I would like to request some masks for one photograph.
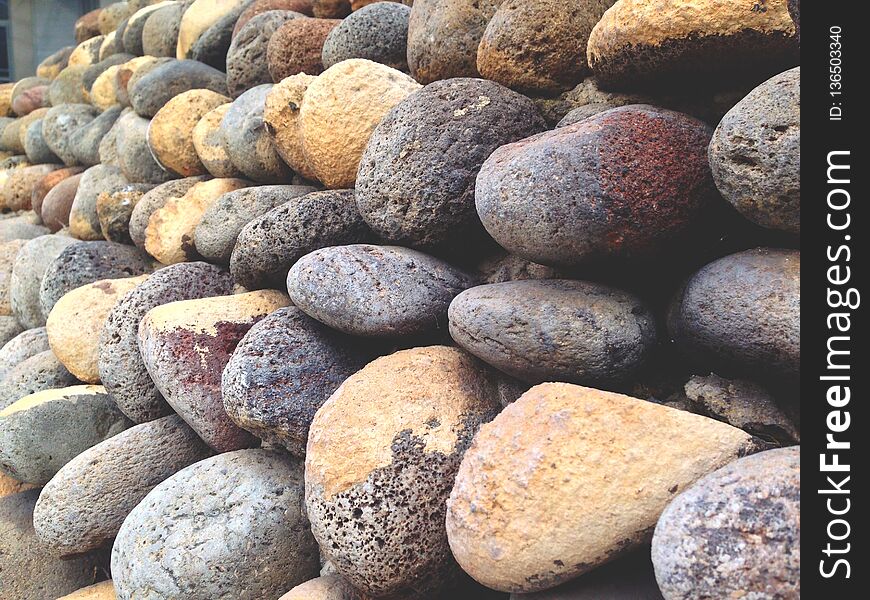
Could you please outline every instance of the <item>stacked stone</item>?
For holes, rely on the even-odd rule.
[[[45,59],[35,75],[0,88],[0,600],[53,598],[327,600],[471,598],[587,599],[799,598],[800,78],[795,2],[735,0],[424,0],[396,2],[334,0],[128,0],[88,13],[75,24],[76,44]]]

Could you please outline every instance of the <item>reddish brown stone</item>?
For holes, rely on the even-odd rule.
[[[295,19],[283,24],[272,36],[267,47],[267,59],[269,72],[274,82],[278,82],[289,76],[301,73],[317,75],[323,72],[324,68],[321,57],[324,43],[330,32],[342,21],[337,19]]]
[[[34,187],[31,197],[31,207],[36,214],[41,215],[44,200],[49,192],[55,187],[63,181],[68,178],[83,172],[85,167],[67,167],[50,172],[41,178]]]
[[[244,26],[244,25],[254,17],[264,12],[272,10],[285,10],[297,12],[309,16],[313,16],[313,11],[312,0],[254,0],[241,14],[235,24],[232,34],[233,39]]]
[[[64,179],[56,184],[44,197],[41,206],[41,214],[44,224],[53,232],[58,231],[69,224],[69,215],[78,187],[82,174],[78,173]]]

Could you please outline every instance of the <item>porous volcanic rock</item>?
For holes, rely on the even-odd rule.
[[[43,136],[50,149],[68,166],[74,166],[78,164],[78,160],[72,148],[72,134],[78,129],[94,120],[99,113],[93,106],[82,104],[63,104],[50,109],[43,118]]]
[[[242,173],[233,164],[225,148],[223,134],[220,126],[223,119],[230,107],[231,103],[227,103],[213,109],[201,117],[192,130],[192,140],[195,151],[203,167],[214,177],[225,178],[240,177]]]
[[[45,326],[26,330],[17,335],[0,347],[0,382],[4,379],[6,374],[19,363],[39,353],[50,349]],[[0,253],[4,249],[0,247]]]
[[[45,325],[45,319],[40,306],[39,297],[40,285],[50,263],[68,246],[77,243],[75,239],[56,235],[42,235],[29,241],[21,247],[15,258],[9,283],[9,296],[13,314],[26,329]]]
[[[146,73],[127,86],[132,108],[142,117],[152,117],[172,98],[185,91],[196,89],[207,89],[217,93],[227,95],[226,76],[221,71],[195,60],[170,60],[156,65]]]
[[[263,84],[272,83],[273,79],[270,75],[267,49],[271,38],[287,21],[302,17],[302,15],[291,11],[271,10],[257,15],[241,28],[233,38],[226,56],[227,78],[227,86],[230,96],[237,98],[246,91]]]
[[[204,177],[191,177],[171,181],[158,185],[143,196],[133,209],[129,224],[129,230],[130,236],[136,246],[145,251],[146,230],[152,214],[164,205],[171,198],[181,197],[195,184],[208,179]]]
[[[355,58],[362,58],[383,64],[402,71],[408,72],[407,53],[408,25],[411,10],[408,6],[395,2],[378,2],[362,8],[341,21],[328,35],[322,49],[322,64],[325,69],[344,60]]]
[[[322,52],[325,41],[330,33],[341,21],[334,19],[300,18],[287,21],[277,29],[268,41],[266,56],[271,81],[278,82],[289,76],[304,73],[311,75],[318,75],[323,71]]]
[[[267,94],[263,116],[266,128],[275,149],[286,164],[301,176],[311,180],[316,180],[317,176],[304,154],[299,126],[299,115],[304,95],[308,87],[317,77],[303,73],[288,77],[275,84]]]
[[[70,235],[82,240],[98,240],[102,238],[99,220],[96,208],[97,199],[100,193],[128,184],[128,180],[120,168],[116,166],[98,164],[84,171],[79,182],[74,200],[70,208],[69,217]]]
[[[129,233],[129,222],[133,211],[136,205],[147,192],[157,186],[151,184],[134,183],[112,188],[99,194],[96,204],[96,209],[102,235],[107,241],[129,244],[133,244]]]
[[[42,391],[73,385],[78,382],[74,376],[61,364],[50,350],[45,350],[23,360],[8,371],[0,384],[0,410],[28,395]],[[19,325],[18,331],[14,332],[8,337],[12,338],[22,332]]]

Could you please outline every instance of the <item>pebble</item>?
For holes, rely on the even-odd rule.
[[[757,248],[726,256],[705,266],[692,276],[673,300],[668,317],[668,330],[672,338],[691,360],[712,368],[722,367],[726,372],[735,371],[765,376],[794,377],[800,369],[800,252],[795,250]]]
[[[130,112],[119,117],[116,123],[116,149],[118,165],[129,182],[140,183],[152,183],[156,184],[165,182],[176,177],[173,173],[168,172],[162,168],[151,152],[148,142],[149,119],[141,117],[134,113]]]
[[[156,271],[144,282],[125,295],[117,302],[107,318],[100,338],[99,359],[100,379],[123,412],[136,423],[142,423],[170,414],[172,410],[160,394],[148,373],[139,351],[138,332],[141,319],[151,308],[171,302],[209,296],[220,296],[232,293],[232,281],[228,274],[215,266],[200,262],[176,264]]]
[[[396,2],[380,2],[364,7],[342,20],[328,35],[322,49],[322,65],[327,68],[347,59],[360,58],[374,61],[405,72],[408,72],[407,53],[408,23],[411,11],[409,7]]]
[[[148,145],[155,158],[163,168],[184,177],[206,174],[207,172],[196,151],[193,138],[193,130],[202,117],[215,108],[230,102],[228,97],[209,90],[191,90],[182,93],[169,100],[156,114],[151,121],[148,130]]]
[[[69,225],[69,217],[71,208],[77,194],[79,183],[82,177],[82,172],[65,178],[52,187],[43,200],[41,207],[41,216],[46,227],[54,233]]]
[[[147,275],[118,279],[105,279],[78,287],[62,295],[48,314],[45,328],[50,346],[58,360],[79,380],[88,383],[100,383],[98,364],[100,337],[106,318],[118,300],[135,287],[146,279]]]
[[[175,56],[179,59],[191,58],[191,51],[194,45],[201,36],[228,14],[235,14],[241,3],[236,0],[196,0],[186,8],[180,22]]]
[[[124,521],[112,550],[112,572],[119,597],[157,600],[182,595],[189,600],[208,600],[221,597],[248,600],[277,597],[289,588],[317,576],[319,565],[317,546],[309,530],[303,508],[303,471],[298,459],[265,450],[240,450],[209,458],[180,471],[153,489]],[[194,518],[190,506],[196,506],[198,512],[214,516],[207,519]]]
[[[31,199],[33,190],[42,177],[63,166],[55,164],[37,164],[12,171],[2,189],[6,208],[15,211],[31,209]]]
[[[281,160],[267,132],[263,117],[265,100],[273,84],[262,84],[243,93],[233,102],[221,121],[220,128],[225,150],[233,165],[247,177],[259,183],[286,183],[292,176],[292,172]]]
[[[23,141],[24,150],[29,162],[36,165],[44,163],[57,163],[61,162],[48,145],[45,140],[42,131],[42,119],[38,119],[27,127]]]
[[[23,397],[9,405],[0,412],[0,470],[21,481],[41,485],[48,483],[61,467],[85,450],[129,427],[131,423],[117,408],[102,386],[76,386],[41,391]]]
[[[728,112],[715,130],[709,148],[709,157],[714,179],[719,192],[745,217],[760,226],[800,234],[800,66],[772,78],[758,86]]]
[[[196,251],[210,262],[228,265],[239,234],[247,224],[275,208],[317,190],[310,186],[283,185],[248,187],[228,192],[221,195],[205,210],[195,230],[193,238]]]
[[[688,13],[682,0],[619,0],[602,17],[591,32],[586,50],[588,62],[595,76],[610,88],[625,88],[652,85],[660,86],[671,82],[683,86],[688,79],[701,86],[705,81],[716,83],[725,78],[737,79],[775,73],[798,63],[799,46],[795,34],[795,27],[788,13],[786,2],[767,3],[761,11],[742,3],[721,4],[716,0],[696,0]]]
[[[330,33],[342,21],[334,19],[297,18],[286,22],[277,29],[269,40],[266,53],[268,70],[272,81],[278,82],[289,76],[304,73],[311,75],[317,75],[323,72],[322,53],[325,41]]]
[[[49,87],[49,99],[52,106],[56,107],[65,104],[79,104],[87,102],[83,85],[83,78],[88,66],[82,65],[71,65],[64,68],[52,82]]]
[[[99,31],[102,35],[106,35],[112,31],[117,29],[121,22],[127,19],[130,15],[129,2],[114,2],[103,8],[98,18],[99,26]]]
[[[296,456],[304,457],[309,428],[317,410],[340,385],[375,356],[371,345],[337,333],[309,317],[296,307],[291,306],[276,310],[254,325],[239,342],[223,372],[221,389],[225,411],[236,424],[264,441],[282,446]]]
[[[156,65],[127,86],[131,104],[137,114],[147,118],[153,117],[170,99],[185,91],[196,89],[207,89],[222,95],[227,95],[226,77],[221,71],[199,62],[191,60],[171,60]]]
[[[50,349],[42,352],[38,352],[23,360],[13,367],[9,369],[0,384],[0,410],[4,409],[11,404],[28,395],[50,389],[73,385],[78,382],[75,378],[58,360]],[[17,330],[11,333],[6,343],[22,332],[22,328],[18,326]],[[9,317],[0,317],[4,319]]]
[[[310,430],[305,461],[306,506],[312,529],[326,558],[357,588],[367,595],[401,597],[413,591],[417,597],[439,597],[437,593],[452,586],[459,574],[448,547],[444,524],[446,500],[462,456],[479,426],[493,418],[499,409],[497,376],[461,350],[440,345],[400,351],[372,362],[346,380],[315,414]]]
[[[103,192],[126,185],[129,181],[120,168],[115,166],[99,164],[84,171],[78,185],[75,197],[70,208],[69,219],[70,234],[79,240],[102,240],[102,235],[96,207],[98,196]]]
[[[0,538],[0,556],[4,556],[3,573],[3,593],[8,599],[51,600],[94,582],[104,566],[100,556],[91,554],[66,560],[46,556],[44,545],[36,537],[32,522],[33,509],[40,492],[37,488],[28,491],[0,498],[0,529],[5,533]]]
[[[208,173],[215,177],[222,178],[240,177],[242,173],[234,166],[224,146],[224,139],[220,124],[232,104],[226,103],[215,108],[203,115],[194,127],[191,135],[194,149],[199,160]]]
[[[87,67],[99,62],[99,53],[103,42],[105,38],[103,35],[91,38],[79,44],[70,55],[68,62],[68,66],[82,66]]]
[[[328,187],[334,189],[353,187],[362,155],[374,129],[391,108],[421,86],[407,75],[384,65],[362,59],[350,59],[330,67],[309,84],[304,97],[298,120],[304,153],[317,178]]]
[[[169,199],[164,205],[153,212],[145,232],[145,247],[148,253],[163,264],[172,264],[198,259],[199,255],[195,246],[195,231],[206,210],[218,200],[225,193],[248,186],[250,182],[240,179],[213,179],[194,184],[183,196]]]
[[[164,1],[150,4],[132,13],[129,17],[122,37],[124,49],[127,53],[138,56],[144,54],[144,46],[143,33],[145,25],[149,16],[162,7],[173,6],[175,2]]]
[[[117,75],[120,70],[120,65],[116,64],[111,66],[98,76],[90,90],[89,97],[91,103],[100,111],[105,111],[116,106],[120,106],[120,101],[117,96]]]
[[[189,58],[205,63],[221,71],[227,71],[227,56],[232,40],[232,33],[239,16],[247,4],[247,2],[236,3],[231,11],[225,14],[199,37],[189,52]]]
[[[267,132],[271,138],[275,150],[287,165],[301,176],[311,180],[316,180],[317,176],[304,154],[299,126],[299,114],[304,95],[308,87],[317,77],[302,73],[285,78],[275,84],[266,96],[263,118]]]
[[[174,302],[153,308],[143,317],[139,327],[139,345],[143,360],[158,390],[175,411],[213,448],[220,452],[225,452],[253,446],[255,438],[232,422],[224,409],[221,394],[221,374],[237,344],[251,326],[273,311],[289,304],[288,297],[272,289],[248,293]]]
[[[21,324],[27,329],[45,325],[45,318],[40,305],[40,285],[50,263],[68,246],[77,242],[73,239],[56,235],[43,235],[25,243],[16,256],[13,266],[9,286],[9,295],[13,313]]]
[[[121,65],[116,77],[116,88],[115,92],[119,102],[125,107],[132,107],[130,96],[131,86],[142,77],[157,67],[172,62],[174,59],[167,57],[144,56],[134,58],[127,62]]]
[[[56,186],[68,178],[83,172],[85,169],[82,167],[67,167],[54,170],[48,173],[39,179],[32,191],[30,201],[31,208],[36,215],[41,215],[44,200],[50,191]]]
[[[212,452],[178,415],[172,415],[132,427],[89,448],[71,460],[46,484],[35,507],[33,520],[37,535],[53,555],[68,557],[110,546],[126,517],[153,488],[185,467],[211,456]]]
[[[195,184],[206,180],[206,177],[192,177],[171,181],[158,185],[144,195],[137,203],[133,210],[128,227],[130,236],[136,246],[145,251],[145,233],[149,223],[151,215],[157,210],[166,204],[169,199],[183,196]]]
[[[129,232],[129,222],[133,211],[137,203],[145,194],[156,186],[152,184],[140,184],[129,184],[103,192],[97,197],[96,210],[102,236],[108,241],[132,245],[132,241]]]
[[[257,15],[241,28],[233,38],[226,56],[227,76],[227,86],[230,97],[237,98],[243,93],[253,88],[273,81],[269,71],[269,62],[266,58],[269,41],[282,25],[291,20],[302,17],[302,15],[291,11],[271,10]]]
[[[290,200],[246,224],[239,233],[230,260],[230,271],[237,282],[249,289],[268,287],[282,288],[286,283],[287,270],[299,259],[310,252],[325,247],[369,241],[372,235],[359,215],[352,190],[329,190],[310,193]]]
[[[652,557],[659,586],[668,600],[720,597],[774,598],[792,600],[800,599],[800,447],[767,451],[738,460],[705,477],[674,499],[659,519],[653,538]]]
[[[42,60],[37,67],[36,74],[39,77],[43,77],[47,79],[52,80],[67,66],[69,57],[76,46],[66,46],[59,49]]]
[[[180,24],[184,11],[191,2],[177,2],[159,8],[150,14],[143,25],[141,38],[143,54],[147,56],[175,58]]]
[[[497,149],[484,163],[476,180],[475,197],[477,212],[488,233],[508,251],[538,263],[571,266],[612,257],[628,258],[659,253],[697,222],[703,210],[712,202],[715,192],[705,152],[711,133],[707,125],[686,115],[646,105],[630,105],[609,110],[570,126],[546,132]]]
[[[89,123],[97,116],[98,112],[93,106],[82,104],[56,105],[48,111],[43,119],[43,136],[50,149],[68,166],[74,166],[78,164],[78,160],[72,148],[71,135],[79,128]]]
[[[373,230],[385,239],[405,245],[431,247],[450,242],[467,241],[470,236],[483,237],[482,229],[474,207],[475,179],[484,161],[499,147],[545,130],[546,124],[531,100],[498,84],[480,79],[461,78],[432,83],[406,99],[388,113],[374,131],[361,159],[357,176],[357,202],[362,216]]]
[[[573,87],[589,72],[585,57],[588,38],[593,28],[614,0],[593,0],[580,3],[557,0],[507,0],[501,3],[486,27],[477,52],[477,68],[481,76],[509,87],[537,94],[552,94]]]
[[[656,347],[656,323],[652,311],[637,297],[611,287],[589,282],[566,280],[525,280],[478,286],[462,292],[451,302],[448,314],[450,334],[461,347],[509,375],[531,383],[554,381],[589,384],[605,384],[628,380],[644,363]]]
[[[619,394],[563,383],[545,383],[532,388],[480,429],[463,458],[447,506],[446,528],[452,554],[467,573],[490,589],[514,592],[533,592],[553,587],[580,575],[650,540],[652,529],[663,510],[676,494],[704,475],[757,448],[750,435],[717,421]]]
[[[103,10],[102,8],[98,8],[87,13],[77,19],[74,25],[74,36],[77,44],[93,37],[100,35],[99,26],[99,17]]]
[[[447,309],[454,297],[475,283],[470,276],[441,260],[414,250],[395,246],[379,246],[366,244],[322,248],[308,254],[292,265],[287,277],[287,288],[293,303],[312,317],[337,330],[352,335],[380,337],[410,336],[433,332],[447,326]]]
[[[40,327],[26,330],[17,335],[0,347],[0,382],[4,379],[7,373],[18,364],[35,355],[50,349],[47,334],[45,327]]]
[[[12,109],[20,118],[35,110],[49,105],[48,91],[49,86],[48,82],[44,84],[29,88],[15,97],[12,102]]]

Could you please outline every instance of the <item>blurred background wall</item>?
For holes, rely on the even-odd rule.
[[[0,0],[0,81],[17,80],[34,74],[39,62],[63,46],[74,45],[73,28],[75,20],[85,13],[96,8],[110,4],[115,0]]]

